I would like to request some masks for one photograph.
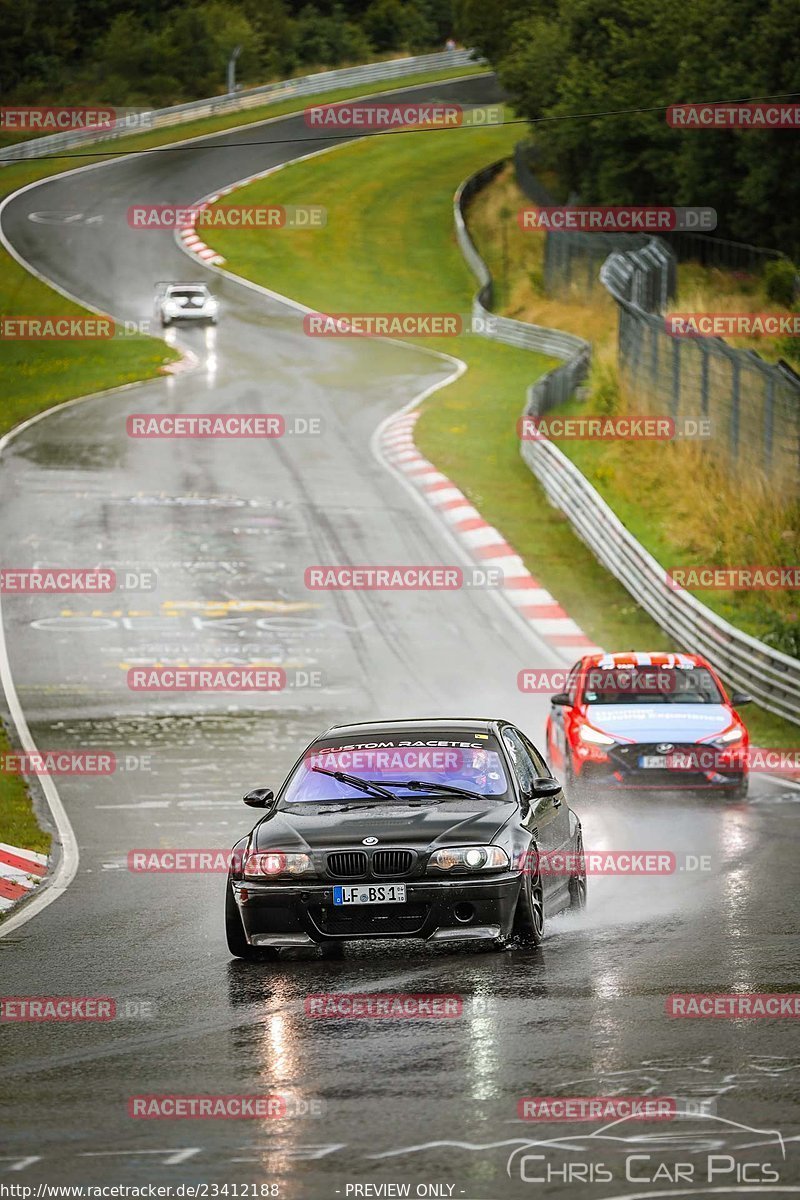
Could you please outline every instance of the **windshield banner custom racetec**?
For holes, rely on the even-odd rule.
[[[290,784],[285,797],[287,803],[353,797],[357,789],[335,776],[344,775],[401,787],[398,796],[408,795],[401,786],[404,781],[418,781],[440,787],[444,785],[481,796],[488,795],[499,796],[507,791],[508,783],[497,742],[486,735],[474,742],[425,735],[418,739],[389,739],[358,744],[352,743],[309,747]]]

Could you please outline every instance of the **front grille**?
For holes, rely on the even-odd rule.
[[[614,768],[619,772],[623,782],[635,780],[637,785],[646,784],[656,787],[678,788],[694,784],[705,779],[705,773],[702,766],[695,762],[684,768],[652,768],[640,767],[639,758],[645,756],[665,756],[680,755],[689,757],[697,754],[698,750],[708,750],[709,747],[695,743],[669,743],[673,749],[666,751],[658,749],[667,742],[618,745],[609,750],[609,759]]]
[[[327,854],[327,868],[329,875],[338,878],[365,878],[367,871],[367,854],[362,851],[344,851]]]
[[[403,905],[366,905],[363,909],[343,910],[338,907],[310,907],[307,912],[321,933],[342,937],[364,935],[397,934],[412,935],[421,929],[428,915],[430,906],[426,904],[407,904]]]
[[[648,770],[648,768],[639,768],[639,758],[645,756],[690,755],[697,752],[700,748],[697,743],[640,743],[614,746],[609,752],[609,758],[630,770]],[[658,746],[670,744],[672,749],[668,751],[659,750]]]
[[[373,875],[377,877],[395,877],[407,874],[411,869],[414,859],[413,851],[398,849],[394,850],[388,849],[386,850],[377,850],[373,853],[371,865]]]

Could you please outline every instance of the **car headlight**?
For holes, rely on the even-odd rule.
[[[258,852],[250,854],[245,862],[243,872],[244,877],[253,879],[266,878],[272,878],[283,875],[296,876],[313,873],[313,864],[309,855],[302,853],[289,853],[281,851],[272,850],[264,852]]]
[[[503,870],[509,868],[509,860],[505,851],[498,846],[486,845],[488,846],[445,847],[436,851],[431,855],[428,865],[428,870],[443,871],[468,871]]]
[[[725,747],[742,740],[744,735],[743,730],[739,727],[732,727],[721,734],[710,739],[710,743],[718,747]]]
[[[587,724],[583,724],[579,727],[578,734],[581,741],[595,745],[612,745],[616,742],[614,738],[598,730]]]

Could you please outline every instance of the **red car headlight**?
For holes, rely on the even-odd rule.
[[[610,746],[615,744],[615,738],[595,728],[587,723],[582,723],[578,728],[578,736],[581,741],[594,746]]]
[[[715,736],[709,740],[710,744],[720,748],[726,748],[735,746],[741,743],[745,737],[745,730],[739,725],[733,726],[726,730],[721,734]]]

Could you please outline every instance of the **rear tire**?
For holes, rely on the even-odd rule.
[[[229,879],[226,886],[225,915],[225,924],[227,945],[231,954],[238,958],[248,960],[254,960],[262,956],[260,951],[249,944],[246,938],[242,921],[235,899],[231,882]]]

